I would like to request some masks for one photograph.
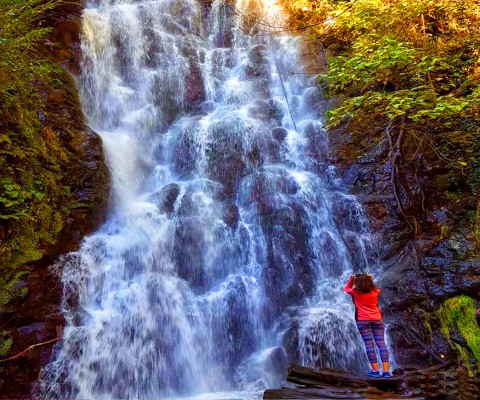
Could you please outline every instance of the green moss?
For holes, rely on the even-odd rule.
[[[453,343],[451,339],[452,333],[460,334],[467,344],[468,348],[476,360],[477,368],[480,364],[480,329],[476,321],[476,304],[475,300],[467,296],[459,296],[446,300],[437,313],[440,320],[442,333],[446,337],[450,344],[458,350],[460,358],[464,361],[468,368],[472,371],[472,365],[470,356],[468,350],[457,343]]]
[[[0,357],[2,357],[6,355],[10,350],[12,343],[12,339],[6,331],[2,331],[1,333],[0,331]]]
[[[20,286],[21,278],[25,275],[24,271],[16,272],[18,271],[11,271],[10,270],[11,274],[7,274],[0,277],[0,286],[2,289],[0,292],[0,312],[3,312],[5,307],[12,299],[24,296],[27,292],[27,288]]]
[[[444,239],[448,237],[449,233],[449,226],[447,225],[442,225],[440,228],[440,239]]]
[[[425,320],[424,324],[430,335],[433,333],[431,324],[430,315],[426,313],[424,313]]]

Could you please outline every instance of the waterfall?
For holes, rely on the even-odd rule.
[[[53,360],[42,372],[38,387],[41,398],[128,399],[195,396],[204,393],[241,391],[247,394],[282,384],[287,363],[361,370],[367,361],[353,318],[353,305],[341,289],[353,269],[376,269],[375,253],[361,206],[341,188],[334,169],[328,162],[328,138],[323,126],[324,103],[317,90],[315,79],[301,73],[300,38],[268,34],[268,25],[283,23],[273,0],[89,0],[83,14],[82,71],[78,81],[83,107],[91,127],[102,136],[113,181],[111,210],[104,226],[84,240],[79,251],[62,256],[55,266],[62,273],[64,313],[67,323]]]

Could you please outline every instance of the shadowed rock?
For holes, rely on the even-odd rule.
[[[281,127],[277,127],[272,130],[272,136],[279,142],[283,142],[286,138],[288,136],[288,132],[285,128]]]

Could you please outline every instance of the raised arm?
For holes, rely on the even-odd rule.
[[[354,277],[356,276],[352,275],[351,275],[349,279],[349,280],[346,285],[343,289],[343,291],[349,294],[353,294],[353,289]]]

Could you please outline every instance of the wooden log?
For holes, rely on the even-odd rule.
[[[293,389],[287,388],[281,389],[270,389],[265,391],[264,394],[263,399],[273,400],[294,399],[365,399],[364,395],[355,393],[351,391],[330,389],[297,388]]]
[[[338,386],[357,388],[372,386],[385,391],[397,391],[401,380],[397,378],[372,378],[356,373],[348,372],[325,368],[318,370],[306,367],[295,365],[289,366],[287,380],[293,383],[311,387]]]
[[[276,389],[271,389],[264,392],[264,399],[372,399],[391,399],[400,398],[397,394],[391,393],[398,389],[400,380],[392,378],[387,379],[381,378],[368,378],[361,374],[331,369],[326,368],[317,370],[312,368],[304,367],[297,365],[291,365],[288,370],[287,381],[303,386],[304,387]]]
[[[459,387],[459,370],[451,360],[442,364],[422,370],[411,368],[396,370],[393,378],[371,378],[360,374],[324,368],[318,370],[291,364],[288,370],[287,380],[302,387],[266,390],[264,395],[264,399],[397,399],[413,399],[438,398],[444,396],[448,396],[452,398],[477,398],[460,396],[460,393],[475,393],[475,383],[471,380],[470,385]]]
[[[357,399],[380,400],[403,400],[412,399],[417,400],[424,399],[424,397],[411,396],[385,392],[372,388],[373,390],[356,389],[350,390],[342,388],[336,389],[301,388],[284,388],[280,389],[269,389],[264,392],[263,399],[268,400],[299,399],[299,400],[310,399]],[[362,390],[362,393],[357,393],[356,390]]]
[[[356,387],[365,387],[369,386],[368,382],[364,379],[363,375],[325,368],[318,370],[297,365],[291,365],[288,370],[287,380],[301,385],[303,381],[308,387],[313,382],[321,384]]]

